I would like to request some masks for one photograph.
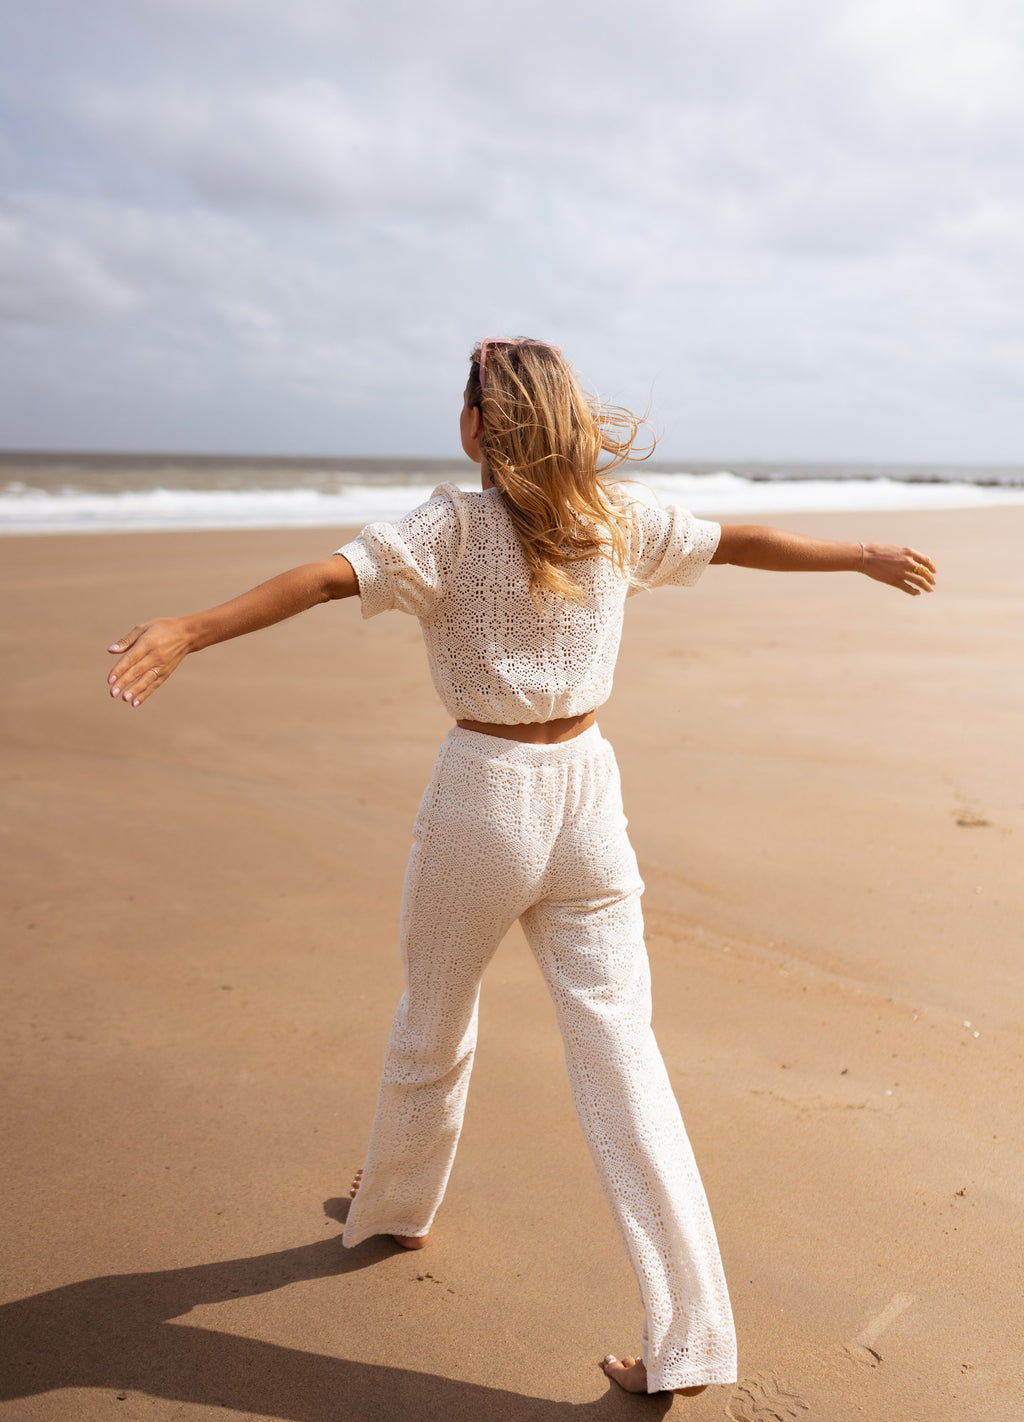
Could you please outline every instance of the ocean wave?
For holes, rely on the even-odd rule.
[[[16,481],[0,493],[0,534],[73,533],[170,530],[259,529],[314,527],[359,527],[374,520],[394,520],[431,496],[431,483],[354,483],[328,491],[316,487],[204,489],[159,487],[95,493],[75,486],[44,491]],[[651,470],[641,480],[665,505],[680,504],[698,514],[724,517],[824,512],[964,508],[1024,503],[1024,488],[968,482],[920,482],[886,477],[821,479],[745,478],[725,470],[715,473],[667,473]],[[468,489],[480,486],[467,480],[461,485]]]

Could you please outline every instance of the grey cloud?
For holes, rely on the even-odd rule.
[[[124,392],[132,391],[133,427],[157,442],[188,438],[218,447],[451,449],[449,405],[472,340],[485,331],[527,332],[557,338],[606,395],[644,405],[651,389],[672,450],[717,456],[981,454],[1010,458],[1018,447],[1021,354],[1024,100],[1017,81],[1024,44],[1018,7],[989,0],[932,0],[926,19],[906,0],[757,0],[708,5],[523,2],[512,12],[451,0],[420,8],[388,0],[373,7],[261,0],[53,0],[32,20],[26,15],[0,64],[7,103],[0,317],[16,324],[17,348],[0,367],[9,427],[25,442],[108,423],[107,444],[126,440]],[[75,393],[75,360],[90,394],[88,426]]]
[[[99,316],[123,316],[136,305],[131,288],[113,266],[78,240],[74,234],[38,221],[39,213],[28,206],[13,205],[6,211],[0,211],[0,322],[59,325]]]
[[[290,215],[429,209],[458,195],[457,134],[446,130],[444,121],[423,125],[407,110],[388,125],[373,126],[339,87],[320,80],[302,79],[269,87],[229,83],[213,91],[188,85],[127,90],[91,89],[80,94],[75,105],[77,115],[99,140],[179,179],[194,197],[215,207],[280,209]]]

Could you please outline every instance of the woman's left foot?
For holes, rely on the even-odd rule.
[[[642,1360],[629,1356],[619,1360],[609,1353],[603,1361],[602,1367],[607,1376],[628,1392],[645,1394],[648,1390],[646,1369]],[[679,1388],[672,1391],[685,1396],[697,1395],[705,1390],[705,1385],[691,1387]]]
[[[426,1247],[429,1237],[428,1235],[418,1236],[406,1236],[394,1234],[390,1237],[403,1248],[407,1250],[417,1250]]]
[[[425,1247],[428,1241],[429,1235],[415,1236],[392,1235],[391,1237],[403,1248],[409,1250],[417,1250]],[[350,1189],[350,1198],[354,1199],[360,1188],[363,1172],[361,1167],[356,1173]]]

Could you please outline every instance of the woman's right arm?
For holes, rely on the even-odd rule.
[[[232,600],[208,610],[186,616],[156,619],[139,625],[108,648],[109,653],[121,655],[107,678],[111,696],[138,708],[157,688],[161,687],[187,654],[285,620],[319,603],[356,595],[359,591],[358,578],[346,557],[337,555],[287,571]]]
[[[722,525],[720,541],[710,562],[771,571],[807,571],[811,572],[848,571],[858,572],[913,596],[933,591],[935,583],[935,565],[929,557],[909,547],[819,539],[764,526]]]

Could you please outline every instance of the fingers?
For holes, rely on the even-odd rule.
[[[145,629],[143,626],[137,626],[125,636],[119,639],[112,644],[106,649],[111,653],[123,652],[133,645]]]
[[[903,576],[903,590],[914,597],[924,592],[931,592],[935,585],[936,567],[929,557],[913,549],[906,549],[902,552],[908,565]]]
[[[146,649],[136,645],[146,630],[146,624],[135,627],[124,637],[110,645],[107,650],[112,654],[123,653],[107,677],[112,696],[119,697],[127,683],[138,677],[145,668],[144,663]]]
[[[887,545],[866,545],[864,572],[874,579],[885,583],[910,596],[917,596],[934,590],[936,572],[935,565],[929,557],[912,548]]]
[[[151,668],[135,685],[132,690],[131,701],[133,708],[137,708],[155,692],[163,683],[169,674],[160,668]],[[123,698],[127,701],[129,697],[126,692]]]
[[[914,560],[928,570],[934,578],[937,570],[935,565],[931,558],[913,549],[908,550]]]
[[[170,675],[170,671],[162,667],[154,665],[135,666],[118,677],[111,673],[111,696],[116,699],[120,698],[134,707],[141,706]]]
[[[113,644],[111,651],[121,650],[123,646],[129,649],[119,659],[107,677],[111,696],[115,698],[122,697],[127,701],[132,701],[135,687],[142,691],[144,679],[157,668],[157,660],[144,644],[138,644],[140,629],[136,630],[119,644]]]
[[[135,707],[142,705],[168,678],[180,661],[186,649],[175,633],[175,620],[159,619],[155,622],[141,625],[108,649],[122,654],[107,678],[110,695]]]

